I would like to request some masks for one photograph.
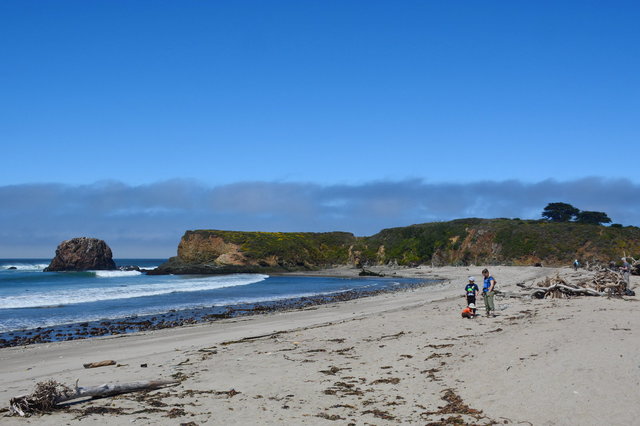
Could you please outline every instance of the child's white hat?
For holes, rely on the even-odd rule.
[[[474,282],[475,282],[475,278],[473,276],[469,276],[468,279],[469,281]]]
[[[470,303],[468,307],[472,309],[475,309],[476,307],[474,303]]]

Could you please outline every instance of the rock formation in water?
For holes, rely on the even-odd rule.
[[[57,247],[55,257],[47,268],[44,269],[45,272],[60,271],[111,270],[115,270],[116,266],[112,256],[112,252],[108,245],[102,240],[94,238],[81,237],[64,241]]]

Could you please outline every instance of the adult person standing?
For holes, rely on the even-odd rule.
[[[491,316],[495,316],[494,295],[494,291],[496,282],[494,278],[490,275],[489,270],[485,268],[482,272],[484,279],[483,289],[482,291],[485,307],[487,313],[487,317]]]
[[[625,256],[621,259],[623,262],[620,272],[621,271],[624,280],[626,284],[626,288],[629,288],[630,284],[630,278],[631,266],[629,262],[627,260]]]

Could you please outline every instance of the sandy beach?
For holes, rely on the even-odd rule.
[[[88,386],[144,380],[177,379],[181,383],[158,390],[78,402],[49,414],[22,418],[0,413],[3,425],[50,425],[90,423],[117,425],[292,424],[328,425],[439,424],[637,425],[640,412],[637,402],[640,389],[640,339],[633,335],[640,320],[638,298],[577,297],[569,299],[537,299],[496,297],[497,317],[462,319],[459,312],[465,305],[463,289],[470,274],[481,284],[481,267],[422,267],[410,269],[374,269],[390,275],[444,279],[442,284],[304,309],[216,321],[212,323],[117,336],[0,349],[0,406],[7,408],[11,397],[32,392],[37,382],[53,379],[68,385]],[[502,292],[523,292],[516,284],[532,285],[545,277],[558,275],[575,281],[591,273],[567,268],[489,267]],[[116,365],[85,370],[84,363],[115,359]],[[354,276],[359,270],[342,269],[323,272],[331,275]],[[640,277],[632,276],[632,288],[640,285]]]

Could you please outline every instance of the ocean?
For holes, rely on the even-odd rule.
[[[341,295],[348,298],[360,297],[379,292],[424,285],[424,280],[377,277],[348,278],[283,276],[272,276],[260,274],[208,275],[149,275],[135,271],[42,272],[51,259],[0,259],[0,345],[63,340],[178,325],[228,316],[230,312],[264,311],[288,304],[292,307],[341,299]],[[154,269],[166,259],[114,259],[117,266],[135,265],[143,269]]]

